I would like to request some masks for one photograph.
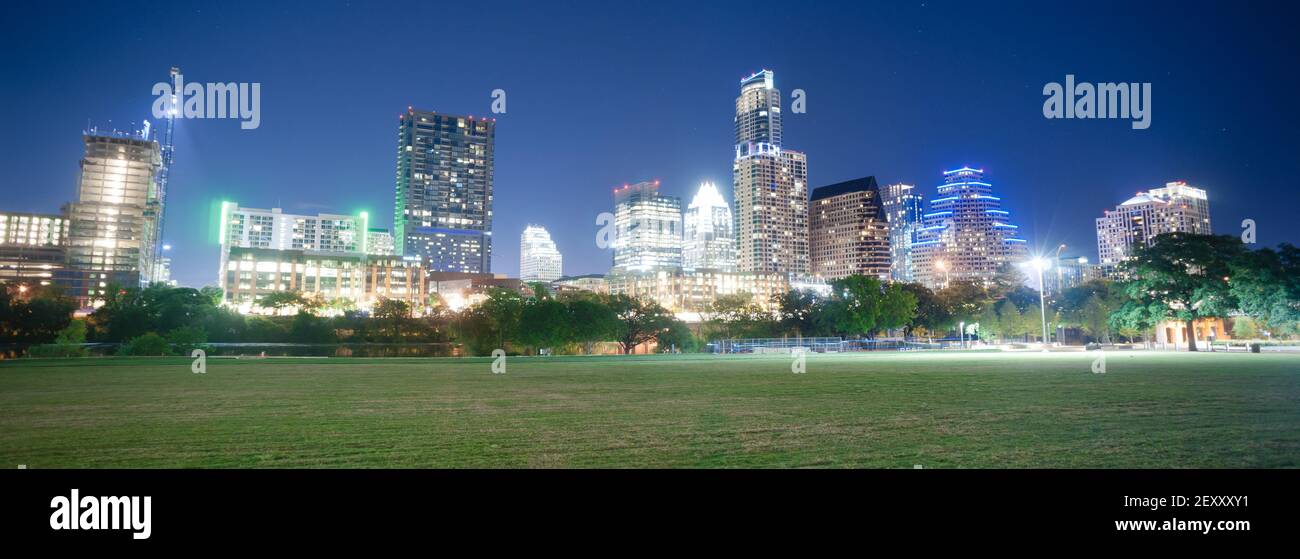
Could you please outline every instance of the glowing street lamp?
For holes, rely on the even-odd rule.
[[[944,288],[948,287],[950,282],[950,278],[948,268],[946,262],[942,260],[935,261],[935,267],[944,272],[945,276]]]
[[[1043,351],[1047,353],[1047,328],[1045,314],[1045,302],[1044,271],[1051,267],[1051,261],[1043,257],[1039,257],[1028,262],[1028,264],[1035,268],[1038,273],[1040,297],[1040,314],[1042,323]]]

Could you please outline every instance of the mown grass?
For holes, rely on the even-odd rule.
[[[510,358],[506,374],[491,374],[490,359],[208,359],[206,375],[191,374],[188,358],[0,361],[0,456],[8,467],[50,468],[265,467],[796,467],[981,468],[1072,467],[1103,468],[1297,467],[1300,463],[1300,355],[1108,352],[1106,374],[1090,373],[1094,353],[921,353],[808,355],[806,375],[791,374],[789,357],[739,356],[659,356]]]

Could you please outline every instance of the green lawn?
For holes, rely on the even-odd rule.
[[[806,375],[791,374],[789,357],[739,356],[663,356],[510,358],[506,374],[492,375],[489,359],[209,359],[207,375],[191,374],[188,358],[0,361],[0,456],[7,468],[236,467],[836,467],[928,468],[1125,467],[1300,467],[1300,355],[1107,352],[1106,374],[1091,374],[1092,353],[955,353],[809,355]]]

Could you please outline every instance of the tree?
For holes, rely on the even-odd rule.
[[[1116,309],[1099,295],[1093,294],[1087,300],[1079,311],[1079,324],[1084,333],[1102,343],[1108,343],[1110,331],[1109,317]]]
[[[881,281],[877,278],[859,275],[853,275],[832,282],[832,298],[839,302],[837,327],[839,331],[859,336],[865,335],[869,336],[878,329],[883,297]]]
[[[719,296],[710,305],[705,314],[705,322],[711,335],[726,339],[757,337],[766,337],[773,334],[777,326],[771,314],[764,310],[754,301],[751,294],[744,292]]]
[[[1232,333],[1235,338],[1251,340],[1258,338],[1259,334],[1258,324],[1254,319],[1248,316],[1238,316],[1233,321]]]
[[[371,314],[378,321],[380,330],[389,340],[401,341],[411,329],[413,321],[413,310],[408,302],[398,299],[382,298],[373,305]]]
[[[692,353],[698,351],[701,346],[700,340],[695,336],[686,323],[673,319],[666,329],[658,335],[659,350],[664,351],[674,351],[678,353]]]
[[[780,333],[800,337],[821,335],[827,333],[822,330],[825,325],[823,321],[819,320],[819,315],[822,311],[822,298],[812,291],[793,289],[773,297],[773,303],[776,308],[777,318],[777,326]]]
[[[597,298],[574,298],[567,303],[567,319],[573,340],[583,345],[583,352],[590,355],[596,342],[614,339],[619,320],[612,309]]]
[[[519,342],[534,348],[552,348],[563,345],[573,340],[573,335],[568,318],[566,305],[551,298],[533,300],[526,304],[521,312]]]
[[[6,284],[0,291],[0,339],[22,342],[45,342],[53,339],[70,324],[72,314],[76,309],[76,302],[63,295],[62,291],[56,287],[21,284]]]
[[[878,326],[887,330],[904,327],[915,318],[917,311],[917,297],[898,283],[892,283],[885,287],[882,296],[882,301],[879,309]]]
[[[1300,320],[1300,250],[1290,244],[1282,244],[1277,251],[1267,248],[1254,251],[1246,251],[1229,264],[1231,271],[1229,286],[1230,294],[1238,301],[1240,310],[1253,319],[1257,325],[1285,332],[1294,332]]]
[[[917,301],[915,314],[907,329],[909,335],[919,328],[929,332],[944,330],[952,326],[952,316],[945,306],[943,300],[933,291],[923,285],[915,283],[904,283],[901,288],[913,295]]]
[[[256,302],[256,305],[261,308],[271,310],[276,315],[280,315],[284,309],[298,308],[306,305],[307,301],[299,291],[275,291],[261,296]]]
[[[616,331],[616,337],[624,354],[630,354],[635,347],[654,339],[661,333],[669,329],[675,319],[671,313],[655,302],[643,302],[637,299],[620,294],[610,298],[610,306],[620,321]]]
[[[1236,307],[1237,302],[1230,289],[1229,278],[1232,272],[1229,263],[1240,256],[1244,249],[1239,238],[1228,236],[1216,236],[1170,233],[1155,237],[1152,245],[1136,249],[1131,259],[1124,262],[1123,271],[1129,279],[1122,286],[1124,294],[1135,303],[1130,309],[1142,309],[1149,313],[1146,321],[1154,323],[1170,318],[1186,322],[1189,339],[1189,351],[1197,351],[1195,321],[1200,318],[1223,317]]]
[[[957,322],[975,323],[982,312],[987,300],[986,293],[984,289],[970,282],[964,281],[953,281],[950,285],[936,293],[950,318],[948,324],[950,326]]]
[[[986,305],[978,318],[978,332],[980,339],[991,342],[1001,337],[1004,333],[997,310],[993,305]]]

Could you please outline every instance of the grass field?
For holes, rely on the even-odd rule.
[[[1300,467],[1300,355],[1111,352],[1104,375],[1089,372],[1094,354],[894,353],[807,356],[807,374],[791,374],[789,357],[741,356],[662,356],[510,358],[506,374],[491,374],[490,359],[208,359],[206,375],[192,374],[188,358],[0,361],[0,454],[7,468],[244,467],[770,467],[999,468],[1052,467]]]

